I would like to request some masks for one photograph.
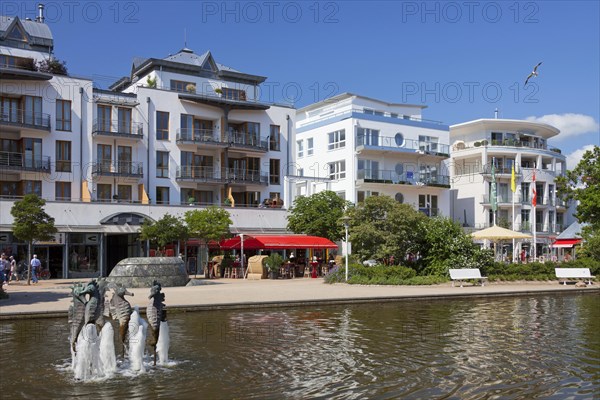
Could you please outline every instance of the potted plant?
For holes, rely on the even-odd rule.
[[[188,200],[189,205],[193,205],[197,202],[196,201],[195,197],[191,196],[193,197],[189,197]]]
[[[196,85],[192,83],[188,84],[187,83],[186,90],[188,92],[195,93],[196,91]]]
[[[272,253],[269,257],[266,258],[264,262],[267,269],[269,273],[269,279],[277,279],[279,276],[279,272],[280,268],[283,263],[283,258],[280,254],[276,253]]]
[[[231,206],[231,200],[228,198],[226,198],[223,202],[224,206],[228,207]]]
[[[152,88],[156,88],[157,84],[156,76],[155,78],[151,78],[151,76],[148,76],[147,79],[147,83],[148,87]]]
[[[214,90],[218,95],[222,95],[223,92],[221,88],[215,88]]]

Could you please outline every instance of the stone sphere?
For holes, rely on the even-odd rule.
[[[107,279],[110,282],[130,288],[151,287],[154,280],[158,280],[163,287],[178,286],[185,286],[189,280],[183,260],[178,257],[135,257],[121,260],[113,269]]]

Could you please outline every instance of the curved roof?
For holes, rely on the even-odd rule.
[[[469,133],[480,131],[493,130],[508,131],[528,134],[541,137],[547,139],[558,135],[560,130],[548,124],[524,120],[500,119],[478,119],[450,126],[450,138],[454,135],[463,135]]]
[[[335,249],[339,247],[329,239],[315,236],[297,235],[244,235],[243,239],[244,249],[294,249],[301,248],[324,249]],[[241,249],[242,236],[237,236],[233,238],[221,241],[220,245],[222,249]]]

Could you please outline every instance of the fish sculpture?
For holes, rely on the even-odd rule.
[[[72,303],[69,308],[68,313],[68,320],[70,327],[71,336],[70,337],[72,350],[75,351],[77,339],[80,332],[84,325],[87,299],[84,291],[86,286],[80,283],[77,283],[71,287]]]
[[[125,345],[127,337],[130,318],[133,311],[131,305],[125,298],[126,295],[133,296],[133,293],[129,292],[126,288],[119,284],[114,291],[109,303],[109,310],[111,318],[117,320],[119,325],[119,335],[123,348],[123,355],[125,352]]]
[[[154,365],[156,365],[156,348],[160,331],[160,323],[166,321],[166,313],[164,301],[166,296],[161,291],[161,285],[158,281],[154,281],[150,292],[149,299],[151,300],[147,308],[146,313],[151,335],[148,335],[148,342],[153,349],[154,357]]]
[[[86,285],[82,293],[88,295],[89,297],[85,307],[85,320],[84,324],[86,325],[91,323],[96,324],[100,318],[102,314],[102,308],[105,300],[100,297],[100,289],[96,280],[94,278]]]

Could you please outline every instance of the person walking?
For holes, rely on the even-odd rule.
[[[17,263],[13,256],[10,256],[9,261],[10,259],[10,273],[8,281],[8,283],[14,279],[12,278],[16,278],[17,282],[19,281],[19,278],[17,270]]]
[[[7,279],[5,273],[7,270],[8,272],[8,266],[5,258],[5,254],[3,252],[0,256],[0,288],[6,281],[7,283]]]
[[[36,275],[36,271],[41,267],[41,263],[36,254],[34,254],[32,259],[30,263],[31,267],[31,275],[32,273],[31,279],[34,284],[38,284],[38,279]]]

